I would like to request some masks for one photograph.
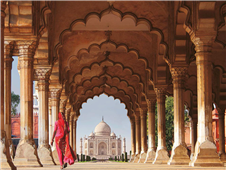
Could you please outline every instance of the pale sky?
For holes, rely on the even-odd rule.
[[[86,134],[86,137],[94,130],[97,124],[101,122],[102,118],[102,116],[104,117],[104,121],[111,127],[111,131],[113,131],[116,135],[117,136],[121,135],[122,139],[125,137],[126,139],[126,150],[128,154],[131,149],[131,127],[129,119],[127,116],[127,110],[125,109],[125,105],[118,100],[117,98],[115,101],[113,97],[109,97],[104,94],[103,94],[98,97],[96,96],[95,95],[94,99],[88,99],[87,103],[82,104],[82,109],[80,110],[80,114],[79,118],[77,122],[77,140],[76,138],[77,153],[80,154],[80,138],[84,138]],[[13,57],[14,59],[12,67],[12,83],[11,87],[15,94],[19,94],[20,96],[20,79],[17,68],[18,61],[18,57]],[[18,107],[18,112],[20,112],[20,107]]]

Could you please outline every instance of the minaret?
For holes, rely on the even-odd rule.
[[[82,138],[80,138],[80,154],[83,154],[82,149],[83,148],[82,143]]]
[[[123,138],[123,153],[127,152],[126,151],[126,140],[127,139]]]

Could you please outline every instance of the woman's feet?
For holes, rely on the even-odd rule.
[[[64,165],[60,166],[60,169],[62,170],[64,167]]]
[[[67,167],[67,163],[66,162],[63,166],[63,168],[66,168]]]

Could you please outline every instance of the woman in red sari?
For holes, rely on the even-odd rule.
[[[52,145],[53,145],[53,141],[55,137],[56,150],[57,149],[59,160],[61,168],[62,169],[66,167],[68,162],[70,165],[73,164],[76,158],[74,151],[72,149],[69,144],[69,128],[68,124],[65,119],[65,116],[63,112],[59,112],[58,117],[58,121],[55,122],[54,130],[52,139],[51,144]]]

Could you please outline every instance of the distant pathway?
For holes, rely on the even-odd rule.
[[[129,163],[111,162],[97,162],[77,163],[77,162],[74,165],[66,167],[65,170],[188,170],[202,170],[200,169],[207,170],[214,170],[212,169],[221,170],[226,170],[226,167],[198,167],[180,166],[176,166],[162,165],[158,165],[133,163]],[[18,170],[60,170],[60,166],[58,164],[57,166],[53,166],[37,167],[29,167],[31,168],[23,167],[19,167]]]

